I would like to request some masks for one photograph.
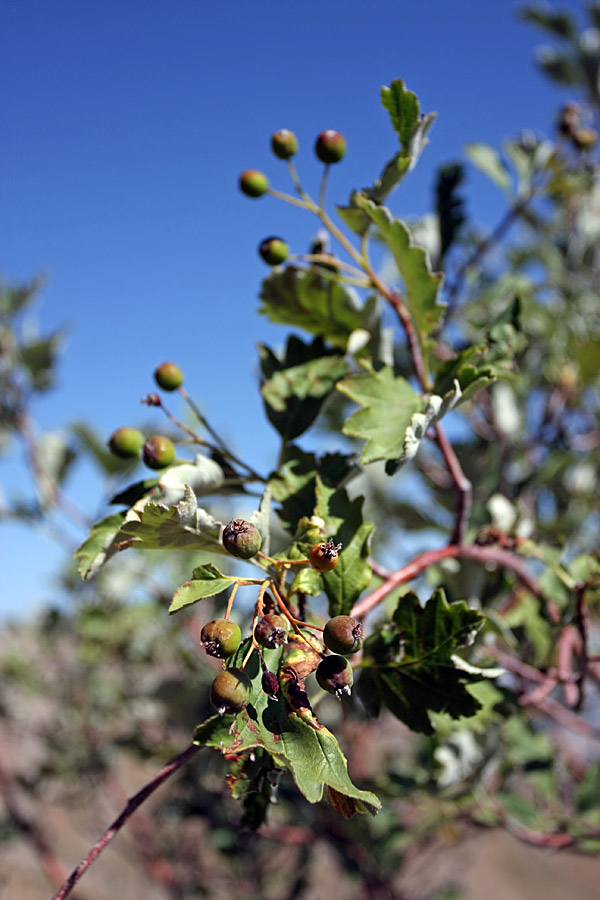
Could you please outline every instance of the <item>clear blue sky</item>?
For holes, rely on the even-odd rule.
[[[294,250],[303,251],[316,226],[306,214],[265,198],[251,202],[237,192],[237,174],[246,167],[264,168],[275,186],[287,187],[285,167],[271,156],[267,141],[276,128],[291,127],[301,140],[298,167],[309,190],[316,188],[319,169],[311,154],[315,135],[324,128],[338,128],[347,136],[348,158],[331,173],[330,200],[345,201],[351,189],[371,181],[395,149],[395,139],[379,100],[380,85],[400,76],[419,96],[423,110],[440,113],[419,166],[392,199],[396,214],[410,217],[429,211],[436,166],[459,156],[466,141],[481,140],[494,144],[526,127],[549,133],[560,94],[537,73],[532,55],[544,36],[515,16],[518,6],[507,0],[384,0],[289,3],[231,1],[222,5],[193,0],[4,0],[0,10],[0,79],[3,108],[0,269],[7,280],[25,279],[42,270],[48,278],[37,313],[42,331],[64,324],[69,332],[57,387],[35,409],[42,428],[54,428],[73,419],[89,419],[108,435],[117,426],[143,418],[138,399],[151,388],[155,364],[173,358],[184,368],[188,388],[228,438],[244,441],[249,460],[264,471],[272,464],[276,443],[264,421],[257,388],[255,341],[277,344],[285,333],[257,316],[257,288],[266,271],[255,250],[265,235],[284,234]],[[32,541],[22,529],[2,527],[0,541],[4,588],[1,612],[18,612],[52,596],[51,574],[60,554],[48,540]],[[479,175],[472,173],[466,189],[473,217],[490,225],[501,212],[501,200]],[[16,493],[22,469],[0,462],[0,481],[4,495]],[[90,512],[98,509],[97,488],[82,480],[71,487]],[[580,2],[565,2],[560,7],[580,11]]]

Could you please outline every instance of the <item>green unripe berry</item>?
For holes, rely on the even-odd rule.
[[[239,185],[240,189],[245,195],[253,198],[257,198],[263,195],[267,190],[269,186],[269,182],[267,176],[263,173],[257,170],[248,169],[241,173],[239,180]]]
[[[156,382],[159,387],[166,391],[173,391],[180,387],[184,379],[182,371],[175,363],[169,362],[164,362],[155,369],[154,376]]]
[[[289,247],[283,239],[278,237],[272,236],[262,241],[258,249],[259,254],[265,263],[271,266],[279,265],[285,261],[289,254]]]
[[[279,159],[286,160],[294,156],[298,150],[298,141],[296,135],[291,131],[287,129],[280,129],[273,134],[271,138],[271,147],[274,153]]]
[[[243,670],[236,668],[229,668],[219,673],[214,680],[210,689],[210,699],[212,704],[221,716],[227,713],[236,713],[242,711],[248,704],[252,695],[252,687],[250,678]]]
[[[349,694],[353,683],[353,672],[351,666],[344,657],[336,655],[325,656],[319,665],[316,671],[316,679],[321,688],[333,694],[339,699],[345,694]]]
[[[155,436],[150,438],[144,443],[142,451],[142,456],[144,464],[148,467],[155,470],[166,468],[174,462],[175,458],[175,447],[169,438],[162,436]]]
[[[269,649],[276,649],[286,642],[289,628],[289,621],[284,617],[277,614],[269,614],[259,619],[255,627],[254,634],[257,642],[262,646]]]
[[[237,650],[241,642],[241,631],[239,626],[231,620],[221,618],[212,620],[204,625],[201,632],[201,641],[207,654],[213,657],[222,659],[231,655]]]
[[[362,625],[355,619],[349,616],[341,615],[332,618],[326,623],[323,633],[323,641],[326,647],[336,654],[351,655],[357,652],[360,648],[362,644]]]
[[[251,523],[241,519],[236,519],[228,523],[223,532],[223,544],[226,550],[233,555],[239,558],[248,559],[256,555],[261,548],[262,544],[262,537],[257,527]]]
[[[342,160],[346,151],[346,143],[345,139],[341,133],[332,129],[328,129],[319,134],[315,143],[315,153],[319,160],[326,164],[333,164]]]
[[[144,444],[144,435],[138,430],[134,428],[124,426],[116,430],[110,437],[107,443],[110,450],[115,456],[124,459],[138,457]]]

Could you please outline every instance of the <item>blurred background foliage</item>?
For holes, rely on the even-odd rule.
[[[343,707],[325,698],[319,716],[339,734],[353,780],[381,795],[385,806],[376,818],[341,819],[327,804],[308,805],[284,775],[267,823],[255,834],[240,824],[244,811],[231,797],[221,756],[206,749],[140,810],[76,892],[81,898],[105,898],[115,891],[132,898],[283,898],[324,896],[442,900],[480,897],[484,876],[486,897],[593,897],[600,869],[593,857],[600,849],[600,663],[598,529],[600,326],[600,190],[598,158],[600,115],[600,7],[592,3],[584,31],[568,15],[537,6],[522,11],[523,18],[543,29],[553,45],[540,51],[539,64],[550,78],[572,90],[572,101],[558,110],[548,138],[525,132],[494,148],[472,143],[465,159],[441,169],[434,189],[434,213],[410,227],[445,277],[444,298],[449,306],[437,351],[473,342],[520,297],[515,372],[454,414],[448,429],[465,472],[474,485],[473,534],[481,545],[531,540],[531,555],[540,557],[539,579],[556,604],[546,607],[508,572],[464,560],[429,571],[419,584],[443,582],[450,599],[470,599],[489,613],[483,646],[507,674],[471,688],[483,705],[476,718],[455,722],[438,714],[434,737],[416,736],[388,715],[369,721],[358,699]],[[6,624],[0,637],[0,784],[4,801],[0,823],[0,893],[32,900],[50,895],[47,880],[61,883],[60,859],[74,865],[135,790],[189,742],[194,726],[209,714],[208,689],[216,667],[197,647],[202,623],[225,609],[221,596],[171,621],[165,613],[174,585],[184,582],[199,555],[171,554],[167,561],[142,552],[118,556],[91,581],[81,581],[67,552],[61,577],[64,605],[41,611],[35,620]],[[61,424],[58,431],[39,433],[32,410],[52,386],[62,336],[35,334],[27,310],[42,286],[35,278],[28,285],[3,285],[0,297],[0,444],[3,454],[23,453],[32,479],[4,498],[0,515],[49,532],[70,552],[98,510],[79,510],[68,498],[69,478],[79,463],[93,461],[106,499],[123,486],[133,467],[109,454],[92,424]],[[378,464],[367,469],[352,485],[367,500],[366,517],[377,523],[373,556],[390,566],[436,544],[452,522],[456,494],[433,445],[425,445],[413,466],[391,481]],[[470,164],[485,172],[505,195],[506,212],[493,231],[483,233],[471,219],[462,176]],[[327,447],[336,438],[348,404],[341,398],[324,411],[316,424]],[[575,634],[567,663],[578,662],[571,678],[547,679],[560,665],[561,636]],[[565,849],[541,874],[538,848]],[[235,511],[224,494],[210,507],[226,516]],[[407,365],[402,345],[393,350],[399,372]],[[515,341],[515,331],[505,330],[492,340]],[[392,263],[384,257],[380,265],[393,278]],[[515,874],[516,859],[528,875]]]

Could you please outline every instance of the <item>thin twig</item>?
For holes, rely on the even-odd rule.
[[[199,745],[191,744],[181,753],[175,757],[149,782],[138,792],[130,798],[126,806],[84,858],[72,872],[51,900],[62,900],[71,894],[72,890],[84,873],[112,840],[134,812],[158,787],[179,769],[201,749]]]
[[[438,423],[434,428],[437,442],[459,494],[455,518],[455,522],[450,544],[462,544],[468,524],[472,502],[472,484],[465,474],[454,450],[446,435],[442,425]]]
[[[449,558],[464,558],[471,559],[484,563],[495,563],[505,568],[511,569],[530,592],[540,599],[544,597],[536,580],[529,571],[523,559],[512,552],[493,546],[463,545],[450,545],[436,550],[423,552],[405,566],[389,575],[384,583],[357,603],[351,611],[351,616],[360,618],[365,616],[399,585],[412,580],[429,567]]]

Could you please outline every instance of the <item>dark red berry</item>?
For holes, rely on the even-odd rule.
[[[291,131],[285,128],[277,131],[271,136],[271,147],[275,155],[280,159],[286,160],[294,156],[298,150],[298,141],[296,135]]]
[[[210,701],[221,715],[228,713],[236,713],[242,711],[248,704],[252,695],[252,686],[250,678],[243,670],[236,668],[229,668],[219,673],[214,680],[210,689]]]
[[[175,448],[170,439],[164,436],[155,436],[150,438],[144,443],[142,453],[143,462],[150,468],[156,470],[164,468],[172,464],[175,459]]]
[[[261,683],[262,689],[268,696],[275,697],[279,688],[279,682],[276,674],[269,671],[265,671],[262,676]]]
[[[131,427],[121,427],[114,432],[110,437],[107,443],[110,450],[113,454],[123,459],[138,457],[144,444],[144,435],[138,430]]]
[[[164,390],[169,391],[173,391],[180,387],[184,379],[182,371],[175,363],[169,362],[164,362],[155,369],[154,376],[157,385]]]
[[[239,626],[231,620],[223,619],[214,619],[205,624],[201,632],[201,641],[207,654],[213,657],[222,659],[231,655],[237,650],[241,642],[241,631]]]
[[[269,184],[267,176],[263,173],[257,170],[248,169],[241,173],[239,180],[239,186],[241,191],[246,195],[250,197],[257,198],[261,196],[267,191]]]
[[[320,542],[314,545],[311,550],[309,556],[312,567],[318,571],[325,572],[330,571],[337,565],[339,558],[339,552],[342,548],[341,544],[336,545],[332,539],[327,542]]]
[[[350,694],[351,689],[353,682],[353,672],[351,666],[344,657],[336,655],[325,656],[319,665],[316,671],[316,676],[318,684],[325,690],[333,694],[340,700],[343,694]]]
[[[256,555],[262,546],[262,538],[259,531],[255,525],[242,519],[234,519],[224,529],[222,538],[225,549],[234,556],[244,559],[248,559]]]
[[[317,138],[315,144],[315,153],[319,160],[327,164],[333,164],[338,162],[344,157],[346,150],[346,144],[345,139],[340,132],[332,129],[329,129],[322,132]]]
[[[331,618],[325,625],[323,633],[323,641],[326,647],[336,654],[349,655],[356,653],[360,648],[362,644],[362,625],[355,619],[349,616],[342,615]]]
[[[259,619],[255,627],[254,634],[257,641],[261,646],[271,649],[275,649],[287,642],[287,636],[289,628],[288,620],[283,616],[275,614],[269,614]]]
[[[272,236],[262,241],[258,249],[259,254],[265,263],[271,266],[279,265],[285,261],[289,254],[289,247],[283,239],[278,237]]]

